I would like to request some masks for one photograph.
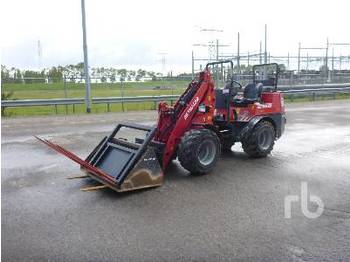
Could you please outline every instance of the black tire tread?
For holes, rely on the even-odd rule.
[[[182,137],[178,147],[177,153],[179,162],[185,169],[189,171],[193,174],[201,174],[209,172],[215,165],[220,154],[221,150],[221,144],[219,139],[215,132],[211,130],[207,129],[191,129],[185,133]],[[217,150],[216,157],[210,166],[205,168],[199,164],[198,160],[197,151],[201,142],[206,139],[214,139],[217,146]]]
[[[259,146],[258,145],[258,135],[261,130],[266,128],[270,129],[273,133],[273,137],[275,137],[275,130],[273,125],[268,121],[262,121],[257,124],[253,130],[253,131],[250,136],[242,140],[242,147],[245,153],[246,153],[250,156],[256,158],[265,157],[269,154],[270,154],[273,149],[274,143],[275,143],[275,139],[273,139],[271,144],[269,148],[266,150],[261,150]]]

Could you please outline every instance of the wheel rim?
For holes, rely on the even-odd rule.
[[[206,166],[212,163],[215,158],[216,152],[216,147],[214,142],[210,140],[206,140],[200,145],[198,153],[198,159],[200,163],[201,164],[205,166]]]
[[[259,134],[258,139],[258,143],[259,147],[263,150],[267,150],[270,146],[272,142],[273,138],[271,132],[268,131],[268,130],[264,130]]]

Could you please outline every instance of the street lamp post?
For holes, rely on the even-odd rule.
[[[89,113],[91,112],[91,108],[90,81],[89,75],[88,58],[87,44],[86,27],[85,8],[85,0],[81,0],[82,23],[83,37],[83,42],[84,62],[84,66],[85,84],[86,92],[85,96],[86,112]]]

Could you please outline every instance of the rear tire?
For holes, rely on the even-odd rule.
[[[217,135],[212,131],[208,129],[194,129],[187,132],[183,135],[179,144],[177,153],[179,161],[184,168],[189,171],[193,174],[203,174],[209,172],[215,165],[219,157],[221,150],[221,146],[220,141]]]
[[[274,126],[270,122],[266,121],[260,121],[254,128],[250,136],[242,140],[242,145],[243,149],[249,156],[257,158],[261,157],[265,157],[270,154],[273,148],[275,139],[275,131]]]

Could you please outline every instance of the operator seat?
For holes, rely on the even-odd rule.
[[[225,84],[224,89],[229,90],[229,92],[228,90],[230,96],[233,97],[237,95],[239,91],[240,87],[238,86],[236,86],[232,83],[234,82],[228,81]]]
[[[255,101],[259,99],[263,90],[263,84],[261,83],[256,84],[251,83],[251,84],[246,85],[244,89],[243,96],[244,98],[252,100],[256,100]]]
[[[259,101],[261,94],[263,90],[263,84],[261,83],[259,83],[255,85],[254,83],[249,83],[251,84],[247,84],[244,88],[243,94],[243,98],[238,98],[234,99],[234,105],[240,107],[246,106],[249,104],[251,104],[257,101]]]
[[[216,98],[215,103],[215,108],[222,109],[226,109],[229,105],[229,103],[233,101],[235,96],[238,94],[239,88],[239,87],[234,85],[233,82],[229,81],[227,81],[222,89],[219,88],[215,89],[215,94]]]

